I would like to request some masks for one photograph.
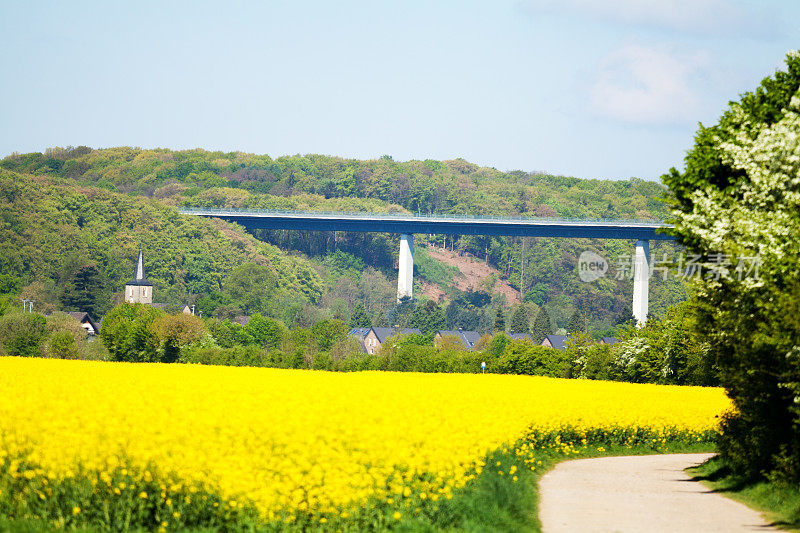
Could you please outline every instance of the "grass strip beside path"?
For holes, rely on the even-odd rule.
[[[766,480],[750,481],[734,475],[721,458],[715,457],[697,467],[687,469],[687,473],[695,479],[714,491],[741,503],[762,513],[773,526],[789,531],[800,532],[800,487]]]
[[[537,451],[535,469],[531,470],[528,463],[514,453],[512,448],[495,452],[488,457],[483,471],[469,486],[455,493],[453,499],[442,503],[436,512],[403,520],[398,531],[470,531],[493,532],[520,531],[542,532],[539,517],[539,479],[557,464],[565,460],[612,456],[647,455],[670,453],[691,453],[714,452],[714,445],[707,442],[693,444],[678,444],[662,446],[657,449],[646,446],[587,446],[576,448],[577,453],[564,454],[547,450]],[[512,467],[516,467],[511,475]]]

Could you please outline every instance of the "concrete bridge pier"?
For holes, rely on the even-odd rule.
[[[649,247],[649,241],[645,240],[637,240],[636,245],[633,268],[634,283],[633,292],[633,296],[632,313],[636,321],[636,325],[640,327],[644,326],[648,313],[649,282],[650,268],[649,262],[650,258]]]
[[[397,295],[398,303],[405,297],[413,298],[413,234],[401,234],[400,238],[399,269]]]

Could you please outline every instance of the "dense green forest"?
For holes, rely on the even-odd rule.
[[[148,150],[127,147],[98,150],[79,147],[5,157],[0,163],[0,273],[12,279],[17,292],[46,310],[80,308],[101,316],[119,301],[139,248],[144,249],[147,275],[154,284],[156,300],[173,306],[194,305],[207,316],[228,317],[259,312],[282,320],[289,328],[331,318],[348,321],[360,305],[373,325],[393,325],[411,314],[394,303],[397,235],[256,230],[252,236],[236,225],[178,215],[176,206],[210,206],[382,212],[429,212],[549,217],[662,219],[667,216],[661,184],[634,179],[615,181],[588,180],[479,167],[463,160],[396,162],[389,156],[367,161],[316,155],[279,157],[231,152]],[[545,306],[554,331],[566,327],[576,311],[586,316],[591,330],[602,331],[630,318],[631,280],[613,278],[615,257],[633,252],[631,242],[617,241],[419,235],[416,240],[416,282],[439,286],[448,327],[491,331],[500,307],[509,325],[518,305],[491,291],[491,284],[502,280],[521,293],[525,316],[531,321]],[[444,247],[480,259],[496,270],[496,279],[488,279],[484,291],[458,291],[454,279],[459,272],[425,253],[428,245]],[[586,248],[598,252],[612,263],[612,274],[593,283],[581,283],[576,274],[576,258]],[[677,279],[651,281],[651,314],[661,316],[668,306],[687,298],[684,285]],[[672,253],[672,244],[653,246],[653,254]]]

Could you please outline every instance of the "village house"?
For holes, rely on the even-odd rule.
[[[66,314],[71,316],[77,320],[86,331],[88,336],[92,336],[99,335],[100,331],[100,326],[90,317],[88,313],[84,312],[70,312]]]
[[[440,330],[435,333],[434,338],[434,342],[435,344],[444,337],[450,336],[458,338],[462,345],[469,351],[474,351],[476,345],[481,338],[481,334],[476,331],[464,330],[460,329],[458,330]]]
[[[509,336],[514,340],[527,340],[532,342],[533,340],[529,333],[515,333],[514,331],[510,331]]]
[[[542,346],[564,351],[566,350],[566,343],[569,341],[570,335],[547,335],[541,344]],[[602,337],[599,343],[611,345],[620,341],[613,337]]]
[[[397,335],[420,334],[419,328],[399,328],[377,327],[369,328],[354,328],[350,330],[349,336],[357,339],[364,352],[371,355],[379,352],[385,341],[389,338]]]
[[[547,335],[543,341],[542,340],[541,346],[556,349],[560,351],[566,351],[566,343],[569,338],[569,335]]]
[[[362,352],[367,353],[365,342],[365,337],[369,332],[371,328],[353,328],[348,332],[348,336],[355,339],[358,342]]]

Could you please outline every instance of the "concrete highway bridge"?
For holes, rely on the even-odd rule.
[[[639,324],[645,321],[648,311],[649,277],[649,240],[673,240],[675,238],[659,231],[668,227],[661,221],[592,219],[543,218],[507,218],[484,216],[427,214],[394,214],[260,210],[221,208],[179,208],[181,214],[218,218],[236,223],[250,229],[275,229],[321,231],[345,231],[394,233],[400,235],[398,298],[413,297],[413,233],[438,234],[613,239],[636,240],[636,250],[633,263],[634,269],[633,314]]]

